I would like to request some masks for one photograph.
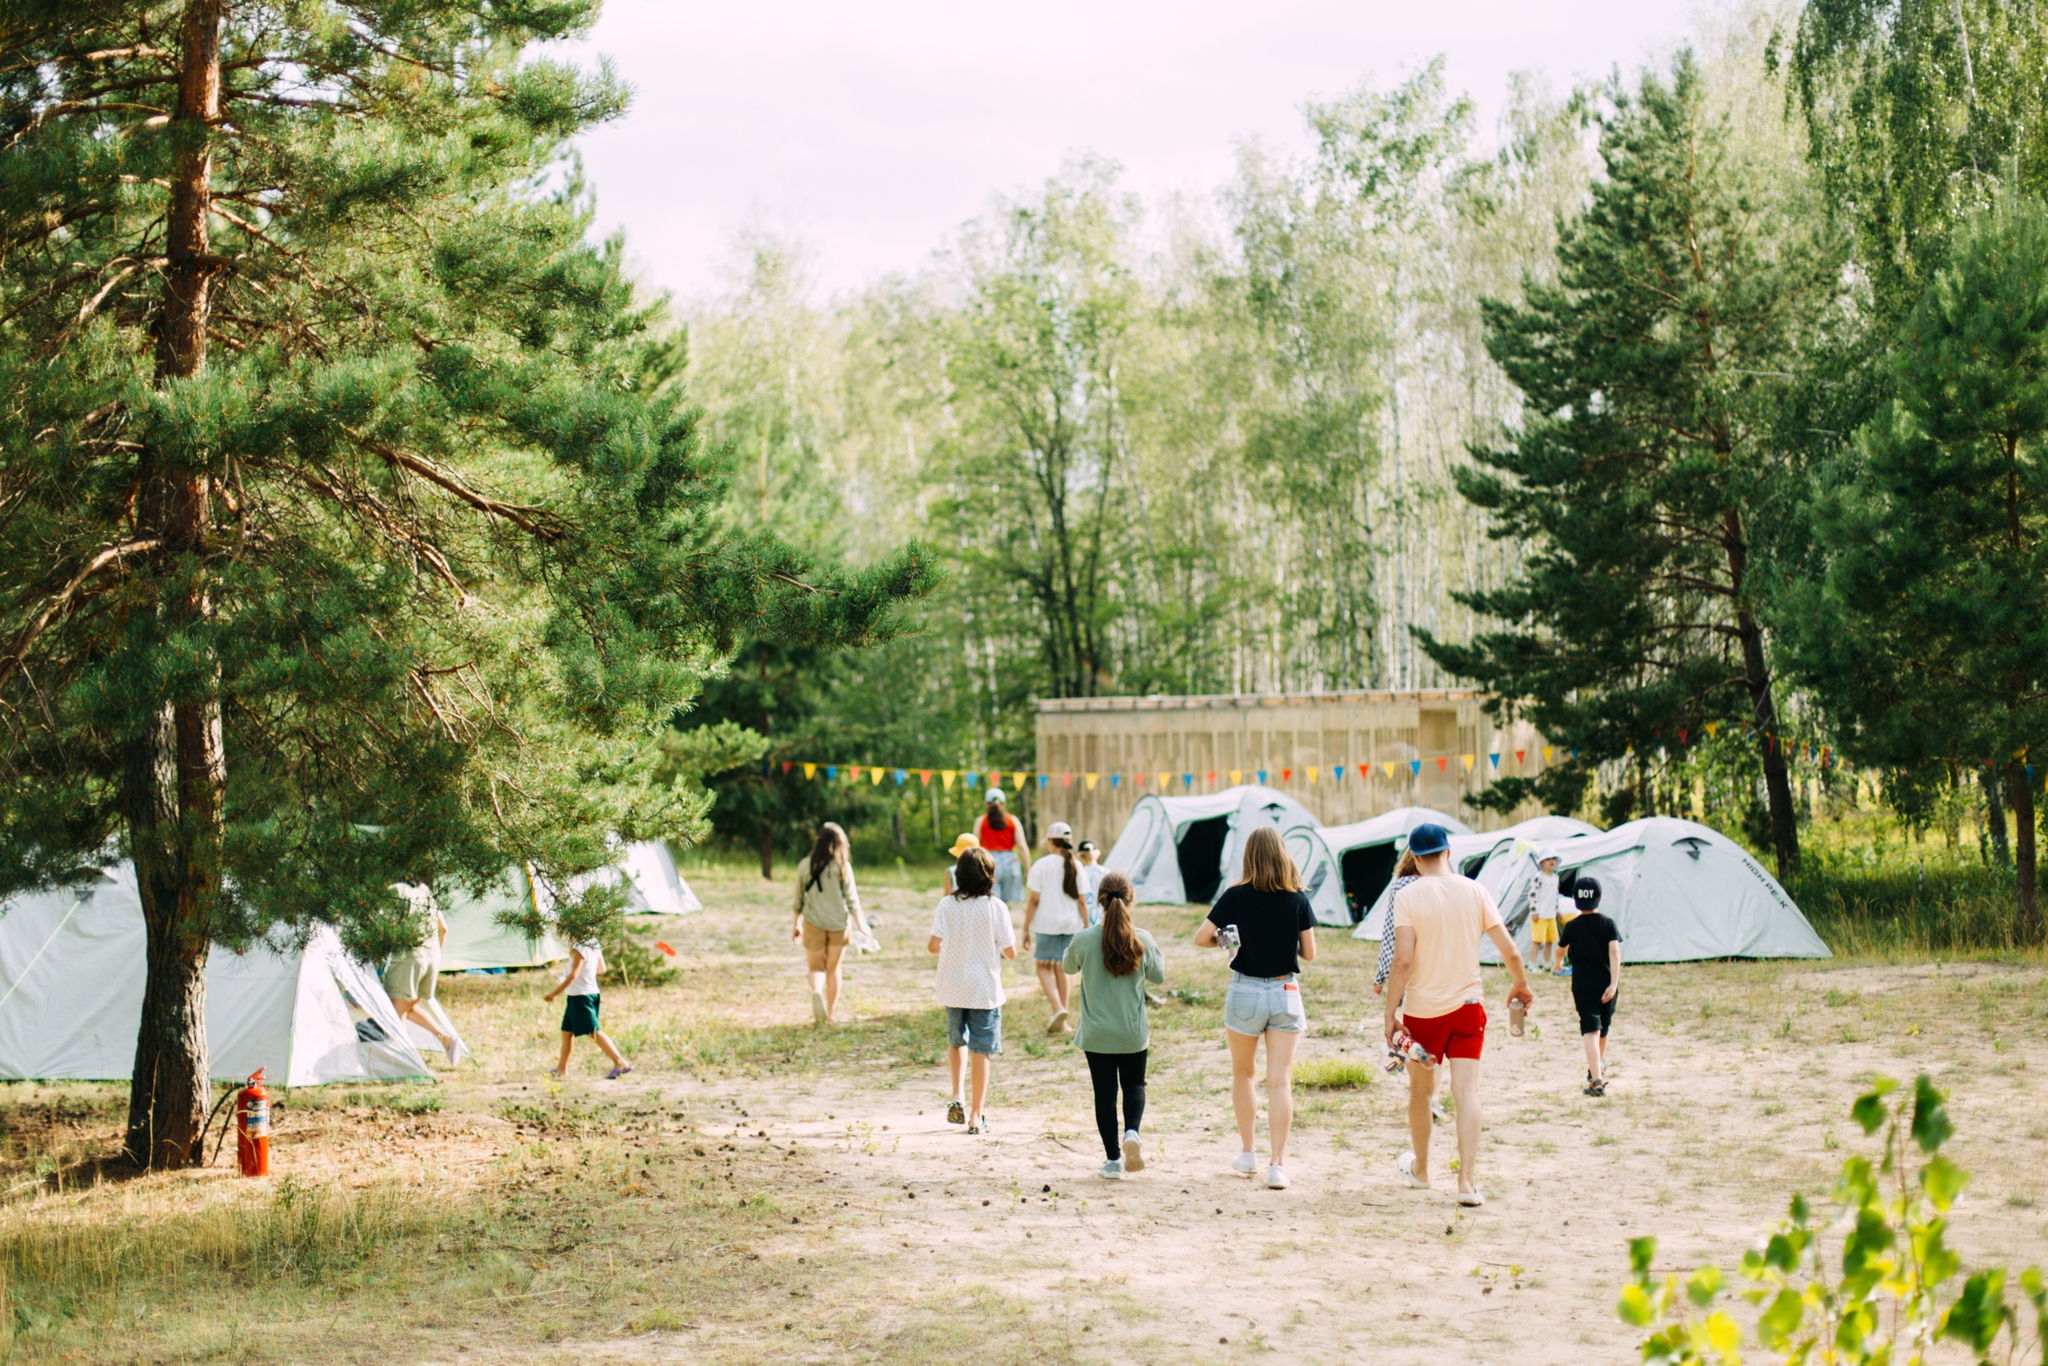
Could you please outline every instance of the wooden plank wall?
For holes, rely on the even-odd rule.
[[[1539,812],[1533,807],[1507,814],[1474,811],[1463,800],[1505,774],[1532,776],[1543,769],[1542,739],[1526,721],[1496,729],[1473,692],[1419,692],[1041,700],[1036,716],[1037,770],[1052,777],[1035,796],[1037,825],[1063,819],[1105,847],[1118,835],[1136,799],[1158,788],[1158,774],[1169,774],[1168,793],[1205,792],[1228,787],[1233,769],[1248,783],[1264,768],[1267,786],[1287,792],[1331,826],[1364,819],[1403,805],[1429,805],[1458,816],[1476,829],[1495,829]],[[1503,756],[1497,771],[1488,756],[1496,751]],[[1475,757],[1468,771],[1461,760],[1466,753]],[[1408,766],[1421,759],[1419,775]]]

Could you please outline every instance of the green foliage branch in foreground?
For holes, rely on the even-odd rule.
[[[1880,1078],[1852,1104],[1851,1116],[1866,1136],[1883,1135],[1877,1159],[1858,1154],[1844,1162],[1828,1212],[1817,1212],[1803,1195],[1794,1195],[1788,1215],[1763,1246],[1744,1255],[1739,1274],[1748,1285],[1739,1296],[1759,1310],[1754,1335],[1773,1360],[1793,1365],[1880,1366],[1923,1362],[1943,1340],[1961,1343],[1979,1363],[2037,1360],[2048,1339],[2048,1285],[2039,1269],[1986,1268],[1965,1275],[1961,1258],[1947,1243],[1948,1215],[1967,1184],[1968,1174],[1940,1151],[1954,1132],[1943,1095],[1923,1073],[1908,1093],[1893,1079]],[[1743,1329],[1722,1303],[1727,1280],[1719,1266],[1705,1265],[1688,1275],[1653,1276],[1655,1238],[1631,1240],[1632,1281],[1623,1290],[1617,1312],[1626,1323],[1653,1330],[1641,1345],[1642,1360],[1655,1366],[1733,1366],[1742,1359]]]

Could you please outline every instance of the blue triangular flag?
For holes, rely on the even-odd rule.
[[[980,774],[973,772],[968,772],[963,775],[963,779],[966,786],[971,789],[979,785]]]
[[[1420,759],[1414,759],[1410,761],[1411,775],[1419,775],[1421,764]]]
[[[1489,755],[1491,766],[1496,770],[1498,769],[1501,757],[1497,751]]]
[[[1331,770],[1333,781],[1341,782],[1345,770],[1344,766],[1333,766]]]
[[[1113,789],[1120,786],[1121,774],[1110,774],[1110,782]]]
[[[1039,786],[1043,791],[1049,784],[1051,774],[1041,773],[1037,775],[1037,781]]]
[[[1266,770],[1260,770],[1255,773],[1259,784],[1262,785],[1266,784],[1268,774]]]
[[[904,785],[907,779],[907,771],[903,769],[899,768],[893,771],[893,776],[895,783],[899,786]]]
[[[836,765],[828,765],[825,770],[827,781],[835,780],[838,769]]]
[[[1192,773],[1184,773],[1183,776],[1184,785],[1191,789],[1192,785],[1193,777]]]

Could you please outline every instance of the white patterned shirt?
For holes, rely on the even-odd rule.
[[[1006,904],[992,896],[964,899],[950,895],[939,899],[930,933],[940,940],[936,986],[937,1003],[942,1006],[973,1009],[999,1008],[1007,1000],[1001,979],[1002,951],[1017,942]]]

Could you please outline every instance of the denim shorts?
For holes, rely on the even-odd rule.
[[[1019,856],[1015,850],[994,851],[992,856],[996,867],[995,895],[1011,907],[1020,904],[1025,898],[1023,874]]]
[[[1063,961],[1067,948],[1074,937],[1073,933],[1063,934],[1051,934],[1035,933],[1033,954],[1035,961],[1046,962],[1058,962]]]
[[[1274,980],[1233,973],[1224,1001],[1224,1024],[1231,1032],[1255,1037],[1268,1031],[1298,1033],[1304,1031],[1306,1023],[1305,1008],[1297,975]]]
[[[957,1048],[964,1046],[975,1054],[994,1055],[1001,1052],[1001,1008],[966,1008],[945,1006],[949,1047]]]

